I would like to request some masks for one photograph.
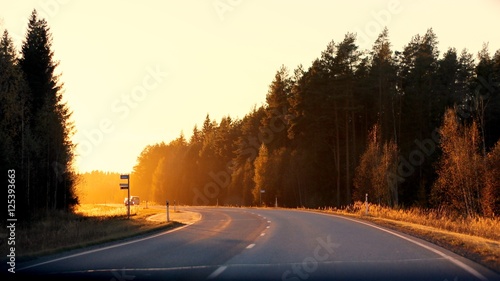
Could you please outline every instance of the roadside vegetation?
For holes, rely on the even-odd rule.
[[[365,220],[418,237],[443,247],[458,254],[473,260],[499,272],[500,272],[500,220],[498,217],[490,218],[479,216],[471,217],[458,216],[456,213],[447,212],[443,210],[425,209],[415,207],[407,209],[396,209],[373,204],[368,205],[369,212],[366,215],[366,207],[364,203],[359,201],[354,204],[342,209],[330,208],[322,209],[326,212],[349,216]]]
[[[451,48],[440,54],[437,36],[431,28],[423,35],[416,34],[402,49],[393,50],[387,28],[380,34],[370,50],[360,50],[355,33],[348,33],[337,42],[331,41],[309,67],[298,66],[293,72],[283,65],[272,78],[264,105],[254,108],[241,119],[226,116],[217,122],[207,114],[201,126],[195,125],[189,140],[182,134],[175,140],[148,145],[143,149],[131,174],[132,194],[148,201],[193,205],[273,206],[276,201],[288,208],[302,207],[337,206],[326,211],[370,220],[426,239],[444,246],[500,271],[500,104],[500,49],[491,54],[486,43],[477,55]],[[75,128],[70,119],[71,109],[63,101],[64,88],[53,56],[52,37],[48,24],[33,10],[22,47],[17,51],[7,30],[0,39],[0,85],[5,85],[0,91],[0,168],[9,172],[9,213],[4,212],[4,223],[9,215],[16,218],[16,254],[23,258],[110,241],[176,225],[145,220],[162,210],[134,207],[129,220],[124,205],[87,205],[82,203],[121,203],[126,194],[118,189],[119,174],[97,171],[78,175],[72,168],[75,152],[71,138]],[[373,203],[367,216],[360,202],[343,209],[339,208],[365,198],[367,193]],[[6,228],[2,227],[0,245],[5,246]]]
[[[149,208],[147,209],[141,206],[131,206],[130,219],[127,219],[127,211],[125,206],[121,205],[82,204],[77,206],[74,213],[70,213],[62,211],[52,211],[48,214],[45,214],[38,219],[33,220],[29,225],[19,225],[19,231],[16,232],[16,242],[19,257],[26,259],[31,257],[55,253],[60,251],[90,246],[95,244],[108,242],[129,237],[147,233],[153,231],[177,226],[180,223],[174,222],[162,222],[147,220],[148,217],[163,212],[165,210]]]

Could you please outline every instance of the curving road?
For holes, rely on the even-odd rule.
[[[379,227],[369,223],[333,215],[291,210],[228,208],[188,208],[203,215],[201,220],[193,224],[162,233],[43,258],[18,265],[16,277],[29,278],[43,277],[53,280],[102,280],[111,281],[134,280],[404,280],[436,280],[440,281],[471,280],[500,280],[499,275],[471,261],[456,255],[444,249],[416,238]]]

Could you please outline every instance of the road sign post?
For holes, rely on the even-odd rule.
[[[129,220],[130,216],[130,176],[127,174],[121,174],[120,177],[121,180],[126,179],[127,181],[127,183],[119,183],[120,189],[127,189],[127,202],[126,200],[127,206],[127,217]]]

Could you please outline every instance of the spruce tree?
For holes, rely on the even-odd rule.
[[[17,56],[12,40],[6,30],[4,32],[0,42],[0,166],[2,171],[15,171],[17,208],[17,214],[19,218],[26,218],[30,212],[28,207],[29,205],[30,183],[28,179],[31,171],[33,162],[32,157],[35,141],[31,133],[30,126],[30,121],[31,115],[28,109],[28,87],[18,63]]]
[[[18,144],[22,144],[23,124],[26,110],[26,85],[21,72],[17,64],[16,53],[13,43],[7,31],[4,32],[0,42],[0,146],[1,164],[2,170],[8,169],[21,168],[19,165],[22,155],[22,147]]]
[[[57,66],[52,49],[52,37],[47,22],[39,18],[35,9],[31,15],[26,36],[22,46],[21,56],[19,63],[28,84],[29,92],[28,99],[29,105],[29,111],[32,116],[30,123],[36,143],[35,152],[32,159],[35,164],[29,178],[31,187],[29,209],[33,212],[44,210],[69,210],[79,201],[74,191],[75,174],[72,167],[74,145],[70,138],[73,131],[73,126],[70,120],[71,114],[66,104],[62,102],[63,86],[55,72]]]

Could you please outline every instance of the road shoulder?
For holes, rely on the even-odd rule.
[[[433,227],[408,222],[370,216],[350,215],[344,213],[328,212],[316,210],[309,210],[315,212],[340,216],[370,222],[380,226],[422,239],[482,265],[500,274],[500,241],[493,240],[475,236],[469,235],[443,230]]]
[[[201,215],[200,213],[191,211],[183,210],[179,210],[175,211],[171,211],[169,215],[170,220],[173,221],[183,224],[189,225],[194,223],[200,220],[202,216]],[[165,211],[165,213],[161,213],[153,215],[147,218],[147,220],[151,221],[164,222],[167,220],[167,216]]]

